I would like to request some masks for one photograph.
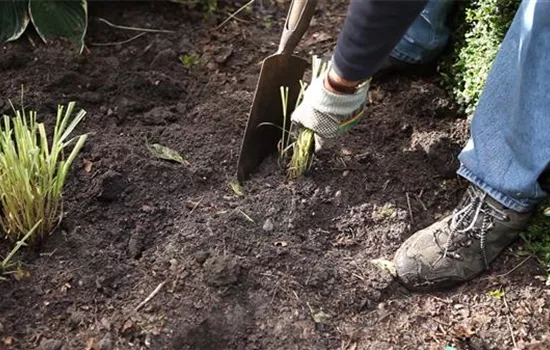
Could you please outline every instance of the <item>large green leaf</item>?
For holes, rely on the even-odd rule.
[[[29,11],[32,23],[40,36],[45,43],[49,38],[60,37],[66,38],[75,44],[79,46],[79,51],[82,52],[84,45],[84,37],[86,33],[88,23],[87,14],[87,4],[86,0],[29,0]]]
[[[0,43],[4,43],[10,41],[18,39],[24,32],[29,22],[29,18],[27,10],[27,0],[0,0]]]

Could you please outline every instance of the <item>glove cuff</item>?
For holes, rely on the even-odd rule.
[[[335,93],[326,89],[324,83],[325,75],[322,75],[313,81],[311,85],[305,92],[303,102],[296,108],[303,110],[295,114],[300,116],[298,122],[304,126],[313,130],[322,137],[329,138],[336,137],[339,133],[347,130],[351,127],[359,122],[364,117],[364,110],[369,84],[367,83],[362,86],[353,94],[341,94]],[[307,120],[302,120],[302,116]]]

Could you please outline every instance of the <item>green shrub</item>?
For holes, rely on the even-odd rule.
[[[65,38],[79,47],[79,52],[82,52],[84,45],[84,37],[86,33],[88,24],[87,13],[87,0],[4,0],[0,2],[0,43],[16,40],[24,33],[29,23],[32,23],[36,31],[44,42],[52,38]]]
[[[453,49],[449,56],[443,59],[440,70],[444,85],[450,92],[463,111],[467,113],[472,113],[476,105],[497,52],[511,23],[520,2],[516,0],[476,0],[467,2],[459,2],[457,14],[452,17],[456,18],[451,25],[453,30]]]
[[[198,6],[200,6],[201,10],[208,14],[212,13],[218,9],[218,0],[169,0],[173,2],[179,3],[190,8],[194,8]]]
[[[537,256],[546,267],[550,268],[550,220],[548,216],[550,211],[550,200],[546,200],[539,208],[531,224],[522,236],[523,239],[526,243],[528,249],[537,255]]]
[[[536,255],[543,265],[550,270],[550,198],[546,198],[539,206],[532,222],[525,232],[522,236],[523,239],[526,243],[528,249]],[[550,176],[545,175],[541,181],[541,186],[547,193],[550,192]],[[548,283],[550,283],[550,275],[548,278]]]

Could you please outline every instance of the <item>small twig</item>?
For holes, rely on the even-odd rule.
[[[446,304],[452,304],[452,301],[440,298],[432,294],[430,294],[431,297],[438,301],[442,302]]]
[[[235,15],[234,19],[239,22],[249,24],[247,23],[252,23],[252,21],[246,20],[243,19],[236,16]]]
[[[110,46],[114,46],[126,44],[146,34],[145,32],[142,32],[126,40],[121,41],[117,42],[101,43],[89,43],[89,45],[94,46],[105,46],[103,47]]]
[[[164,285],[167,282],[165,281],[163,282],[161,282],[147,297],[137,306],[133,309],[133,313],[135,313],[138,311],[155,296],[160,290]]]
[[[36,47],[36,44],[35,43],[30,36],[27,36],[27,37],[29,41],[33,47]]]
[[[414,218],[411,206],[409,194],[410,193],[406,192],[406,196],[408,208],[411,221],[411,222],[414,226]]]
[[[190,212],[189,214],[193,213],[198,207],[200,205],[204,198],[204,195],[194,206]]]
[[[249,222],[254,223],[256,222],[250,217],[250,216],[245,213],[240,209],[237,210],[245,217],[245,220],[246,218]]]
[[[506,314],[507,322],[509,330],[511,335],[512,341],[514,345],[514,348],[517,348],[517,345],[514,334],[513,333],[513,329],[511,324],[510,317],[508,314]]]
[[[511,322],[510,317],[511,312],[507,302],[506,295],[504,295],[503,298],[504,303],[507,310],[506,315],[508,327],[510,332],[514,348],[517,348],[517,345],[514,334],[513,335],[513,330]]]
[[[442,326],[448,327],[452,326],[450,324],[446,323],[435,318],[432,318],[432,320]]]
[[[98,20],[114,28],[125,30],[129,30],[136,31],[154,33],[175,33],[175,31],[169,30],[153,29],[134,27],[118,25],[112,23],[103,18],[97,17]]]
[[[422,198],[421,200],[424,190],[423,188],[420,192],[420,194],[416,195],[415,196],[418,201],[421,205],[423,207],[424,211],[427,211],[428,210],[426,206],[422,200]]]
[[[270,301],[269,305],[272,305],[273,302],[277,293],[278,289],[280,288],[279,283],[279,281],[276,282],[278,283],[276,283],[274,288],[272,289],[274,290]]]
[[[45,253],[40,253],[41,258],[43,256],[51,257],[56,253],[57,249],[57,248],[55,249],[51,252],[47,253],[43,252]]]
[[[247,7],[251,5],[255,0],[251,0],[233,13],[225,20],[216,27],[215,30],[218,30],[229,21],[237,15],[243,10]]]
[[[533,254],[531,254],[512,269],[509,271],[503,274],[497,276],[495,277],[500,278],[505,277],[509,275],[515,271],[520,267],[526,262],[533,257]]]

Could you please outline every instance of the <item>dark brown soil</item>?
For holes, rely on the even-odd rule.
[[[2,70],[0,111],[9,112],[8,97],[17,102],[21,85],[25,87],[25,105],[51,119],[58,103],[75,102],[88,113],[78,131],[90,134],[85,148],[73,166],[65,197],[65,217],[61,228],[52,234],[37,251],[27,250],[20,258],[31,277],[0,283],[0,349],[348,349],[443,349],[449,343],[460,349],[504,349],[541,339],[550,329],[549,290],[535,277],[543,273],[533,258],[524,263],[520,245],[505,253],[490,272],[459,288],[430,294],[411,294],[369,261],[378,258],[390,259],[406,237],[451,211],[466,184],[455,176],[456,156],[468,136],[468,121],[458,114],[437,81],[394,77],[373,84],[366,121],[320,153],[309,176],[289,184],[273,159],[267,161],[244,187],[245,196],[237,196],[228,185],[235,172],[238,151],[262,58],[275,51],[287,6],[260,2],[220,28],[215,27],[244,2],[225,2],[211,19],[171,2],[90,3],[89,47],[80,57],[63,44],[42,45],[32,34],[2,48],[0,66]],[[346,9],[347,1],[324,2],[298,52],[302,56],[330,54]],[[120,25],[175,30],[175,34],[151,33],[124,44],[101,46],[92,44],[121,42],[137,33],[113,28],[97,20],[98,16]],[[158,142],[182,153],[191,165],[183,165],[152,158],[145,142]],[[185,68],[178,57],[196,52],[202,60]],[[508,307],[488,292],[504,287]],[[139,310],[132,311],[160,285],[158,293]]]

